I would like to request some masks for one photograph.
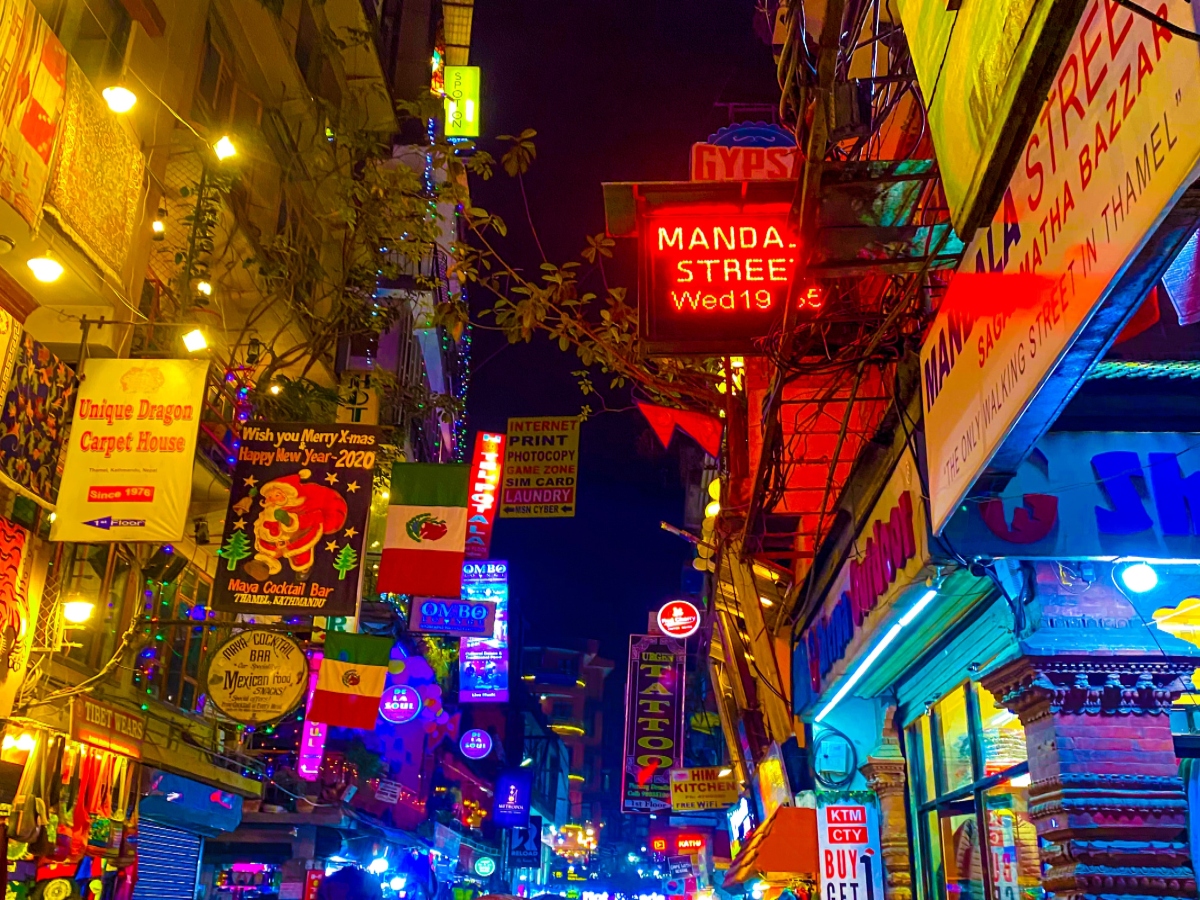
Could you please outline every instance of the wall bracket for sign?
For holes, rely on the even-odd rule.
[[[639,334],[643,349],[655,354],[752,354],[755,339],[764,337],[779,323],[800,251],[791,217],[797,182],[787,181],[604,183],[607,234],[612,237],[631,237],[639,239]],[[814,246],[804,252],[813,284],[793,293],[809,315],[819,315],[821,284],[828,279],[858,277],[868,273],[898,274],[956,265],[963,246],[947,224],[913,224],[916,211],[936,171],[931,160],[852,162],[825,165]]]

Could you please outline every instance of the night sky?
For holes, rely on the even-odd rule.
[[[535,128],[538,159],[526,182],[533,217],[548,258],[559,263],[577,258],[587,235],[604,231],[601,181],[687,180],[689,147],[729,121],[716,102],[770,99],[771,51],[754,33],[754,0],[482,0],[475,7],[471,63],[483,67],[483,148],[501,156],[495,135]],[[599,638],[602,653],[618,662],[613,681],[622,680],[629,633],[645,631],[647,612],[679,589],[681,570],[693,557],[688,544],[660,530],[659,520],[680,523],[684,507],[677,452],[662,453],[636,411],[600,414],[583,425],[578,512],[574,519],[498,520],[491,556],[509,560],[512,592],[530,629],[525,642],[580,647],[586,638]],[[467,404],[471,429],[504,430],[508,416],[577,414],[585,402],[571,373],[579,361],[544,338],[507,348],[502,336],[476,328],[472,352],[473,379]],[[505,253],[516,266],[535,272],[541,260],[529,235],[517,184],[501,172],[491,182],[472,181],[473,203],[503,217],[510,227]],[[635,297],[632,242],[622,242],[612,283],[628,285],[630,300]],[[629,407],[628,394],[610,400],[610,406]]]

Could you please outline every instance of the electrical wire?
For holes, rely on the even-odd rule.
[[[1130,0],[1112,0],[1115,4],[1147,19],[1171,33],[1191,41],[1200,42],[1200,34],[1177,25]]]

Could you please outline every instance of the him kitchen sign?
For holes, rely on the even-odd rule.
[[[1151,559],[1192,559],[1200,557],[1200,435],[1180,433],[1055,432],[1044,436],[999,496],[970,496],[946,527],[946,537],[961,554],[1000,557],[1071,559],[1109,559],[1123,555]]]
[[[495,602],[464,600],[442,600],[430,598],[413,598],[410,631],[414,632],[466,637],[492,638],[495,623],[496,607]]]

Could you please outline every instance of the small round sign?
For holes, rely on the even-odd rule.
[[[657,618],[658,625],[663,634],[676,638],[687,638],[693,635],[700,629],[700,611],[695,605],[686,600],[674,600],[667,603],[659,610]]]
[[[474,862],[474,870],[477,875],[485,878],[490,876],[496,871],[496,863],[492,858],[485,856],[481,856]]]
[[[411,722],[420,714],[422,706],[422,697],[416,689],[408,685],[399,685],[386,689],[382,696],[380,706],[380,714],[385,721],[395,724],[405,724]]]
[[[461,751],[465,757],[475,760],[484,758],[490,754],[493,744],[492,738],[486,731],[479,729],[472,729],[465,732],[460,739],[459,746]]]
[[[303,700],[308,689],[309,671],[305,654],[293,639],[282,633],[251,629],[234,635],[210,654],[204,679],[209,698],[219,712],[227,718],[245,725],[258,726],[279,720],[298,706]]]

